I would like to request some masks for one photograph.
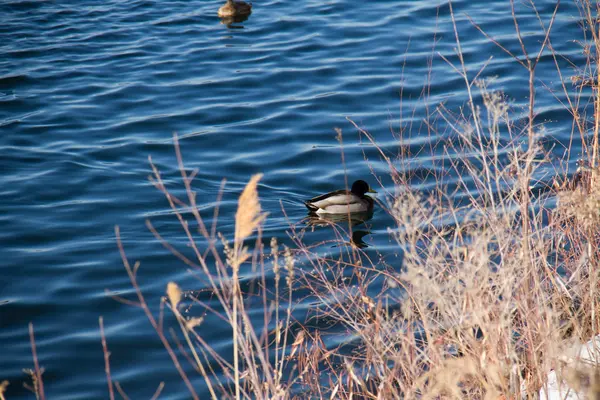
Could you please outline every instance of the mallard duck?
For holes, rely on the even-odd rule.
[[[251,4],[240,0],[236,1],[232,0],[227,0],[225,5],[219,8],[218,12],[218,16],[222,18],[227,18],[243,16],[250,14],[252,6]]]
[[[367,193],[377,193],[369,187],[368,183],[362,180],[358,180],[354,182],[350,191],[343,190],[339,190],[315,197],[304,202],[306,206],[311,212],[319,214],[342,214],[366,212],[372,211],[374,204],[374,199],[364,194]]]

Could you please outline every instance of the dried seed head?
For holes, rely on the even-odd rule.
[[[186,322],[186,328],[189,330],[191,330],[198,326],[203,322],[203,318],[199,317],[194,317],[187,321]]]
[[[5,380],[0,383],[0,399],[4,400],[5,399],[4,394],[9,384],[9,381]]]
[[[243,191],[238,202],[238,208],[236,214],[236,222],[235,241],[238,246],[258,228],[258,227],[266,217],[266,213],[261,213],[261,208],[258,197],[257,189],[257,185],[263,174],[255,174],[250,180]]]
[[[174,309],[176,309],[181,300],[182,294],[182,293],[180,289],[177,284],[173,282],[169,282],[167,286],[167,295],[171,304]]]

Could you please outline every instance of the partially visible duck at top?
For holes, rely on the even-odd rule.
[[[218,12],[218,16],[222,18],[228,18],[246,16],[250,14],[252,6],[251,4],[240,0],[235,1],[233,0],[226,0],[226,4],[219,8]]]
[[[362,180],[358,180],[354,182],[350,191],[340,190],[321,195],[305,201],[305,205],[312,213],[323,214],[340,214],[357,213],[372,212],[374,204],[374,199],[364,194],[369,193],[377,193],[369,187],[368,183]]]

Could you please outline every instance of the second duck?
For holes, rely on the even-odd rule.
[[[241,0],[233,1],[235,0],[226,0],[226,4],[219,8],[218,12],[218,16],[222,18],[231,18],[235,17],[246,16],[251,13],[252,6],[251,4]]]

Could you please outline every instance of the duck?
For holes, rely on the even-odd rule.
[[[368,183],[363,180],[358,180],[353,183],[350,191],[344,190],[339,190],[335,191],[315,197],[304,202],[304,203],[311,213],[322,214],[338,214],[359,213],[372,212],[374,205],[374,198],[364,195],[367,193],[377,193],[371,189]]]
[[[232,0],[226,0],[226,4],[219,8],[218,12],[218,16],[222,18],[229,18],[236,17],[245,16],[251,13],[252,4],[239,0],[236,1]]]

